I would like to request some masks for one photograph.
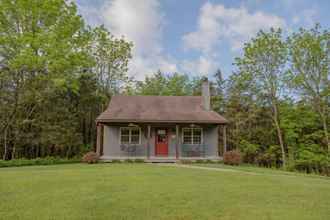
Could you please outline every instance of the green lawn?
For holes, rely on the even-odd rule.
[[[330,178],[314,177],[299,175],[276,175],[281,173],[273,170],[269,173],[255,172],[259,175],[251,175],[251,170],[247,172],[236,168],[237,172],[231,172],[162,166],[146,164],[99,164],[95,165],[79,164],[71,164],[67,165],[38,166],[0,169],[0,219],[161,219],[268,219],[330,219]]]

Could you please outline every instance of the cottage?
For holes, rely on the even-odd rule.
[[[108,107],[97,119],[97,152],[103,160],[124,159],[142,159],[150,161],[174,161],[182,159],[219,159],[219,146],[223,147],[224,152],[226,149],[226,126],[227,120],[217,113],[210,109],[210,94],[209,83],[206,79],[202,85],[202,96],[114,96],[111,101]],[[220,127],[223,135],[221,144],[218,143]]]

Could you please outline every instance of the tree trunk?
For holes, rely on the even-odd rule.
[[[4,149],[3,160],[6,160],[8,148],[7,143],[7,126],[4,131]]]
[[[286,155],[284,145],[283,137],[282,132],[280,126],[279,119],[278,108],[277,104],[275,104],[273,105],[274,115],[274,121],[276,129],[279,142],[281,150],[282,160],[283,166],[285,169],[286,165]]]
[[[15,159],[16,148],[14,143],[13,149],[12,147],[11,160]]]
[[[286,158],[285,154],[284,143],[283,139],[282,132],[279,125],[278,120],[275,120],[275,124],[277,132],[277,137],[278,135],[279,143],[281,148],[282,160],[284,169],[286,166]]]

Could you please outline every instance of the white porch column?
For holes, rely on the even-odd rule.
[[[150,146],[151,132],[151,125],[148,125],[147,127],[148,131],[147,136],[147,157],[149,160],[150,156]]]
[[[223,125],[223,152],[224,154],[227,150],[227,145],[226,130],[226,125]]]
[[[103,152],[102,153],[103,149],[103,125],[100,123],[98,123],[97,126],[97,133],[96,148],[96,153],[100,156],[102,156]]]
[[[176,146],[175,144],[176,150],[176,159],[180,158],[179,157],[179,125],[176,125]]]

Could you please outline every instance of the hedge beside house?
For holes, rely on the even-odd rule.
[[[77,163],[81,162],[81,159],[79,158],[74,158],[70,159],[53,157],[46,157],[44,158],[28,159],[24,159],[4,160],[0,160],[0,167],[17,167],[22,166],[41,165],[47,165],[62,164]]]

